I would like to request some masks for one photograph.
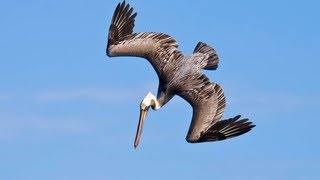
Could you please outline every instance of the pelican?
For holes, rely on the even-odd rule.
[[[145,96],[140,105],[140,116],[133,148],[137,148],[141,136],[143,124],[150,106],[154,110],[158,110],[176,95],[186,100],[193,107],[193,114],[190,126],[185,140],[190,143],[197,143],[224,140],[241,135],[249,131],[255,126],[246,118],[241,120],[239,115],[229,119],[221,120],[226,106],[226,102],[223,90],[217,83],[210,82],[207,76],[202,73],[201,69],[212,70],[216,70],[218,66],[219,60],[217,53],[213,48],[202,42],[198,42],[192,55],[184,56],[182,52],[178,50],[178,45],[175,39],[166,34],[153,32],[141,32],[137,33],[133,32],[134,24],[137,13],[133,13],[133,8],[124,1],[118,4],[114,12],[109,29],[106,53],[108,57],[123,56],[128,56],[141,57],[146,59],[150,62],[157,74],[159,79],[159,84],[157,97],[150,92]]]

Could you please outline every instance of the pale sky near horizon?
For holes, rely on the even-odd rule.
[[[222,1],[142,1],[128,1],[137,12],[135,32],[150,31],[167,33],[175,38],[179,44],[179,49],[186,54],[191,54],[198,41],[202,41],[214,47],[220,58],[220,65],[217,71],[204,71],[211,81],[219,83],[225,92],[227,104],[224,119],[240,114],[254,122],[257,126],[249,133],[226,141],[212,143],[190,144],[184,140],[191,120],[192,110],[188,103],[176,96],[158,112],[150,111],[147,118],[139,147],[135,150],[133,145],[139,114],[139,106],[141,99],[150,91],[156,95],[158,79],[150,64],[144,59],[132,57],[110,58],[105,55],[106,38],[109,25],[115,7],[120,0],[74,1],[33,0],[27,1],[13,0],[0,3],[0,168],[0,180],[21,180],[64,180],[75,179],[80,180],[167,179],[238,179],[242,180],[253,179],[265,180],[272,179],[320,179],[320,154],[319,127],[320,93],[319,72],[320,60],[319,49],[320,45],[319,2],[315,1]]]

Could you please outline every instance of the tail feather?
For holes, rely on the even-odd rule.
[[[202,68],[204,69],[209,70],[216,70],[218,66],[219,60],[218,56],[216,52],[213,48],[202,42],[199,42],[195,48],[194,51],[194,53],[198,53],[207,54],[209,55],[208,58],[207,58],[202,61],[207,61],[204,64],[206,65]]]
[[[198,141],[197,142],[217,141],[223,140],[238,136],[248,132],[254,127],[256,127],[248,119],[244,119],[238,120],[240,119],[240,115],[239,115],[232,118],[225,120],[219,121],[211,126],[208,130],[202,133]]]

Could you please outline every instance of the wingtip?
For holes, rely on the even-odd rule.
[[[121,4],[122,9],[126,4],[126,1],[124,0],[123,0]],[[119,4],[120,4],[120,3],[119,2]]]
[[[233,118],[237,120],[240,119],[241,115],[238,115]]]
[[[250,122],[248,118],[240,119],[241,115],[238,115],[234,117],[226,120],[219,121],[211,127],[205,132],[202,135],[199,139],[194,142],[218,141],[227,139],[239,136],[248,132],[252,130],[256,125],[252,124],[251,120]]]
[[[137,14],[135,11],[133,14],[133,7],[131,7],[129,3],[126,3],[126,1],[121,2],[123,3],[118,3],[114,12],[109,30],[108,40],[114,41],[118,41],[119,39],[124,37],[129,34],[132,34],[134,26],[135,16],[136,18]],[[111,42],[112,45],[115,42]]]

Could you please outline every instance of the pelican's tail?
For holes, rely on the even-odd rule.
[[[239,115],[229,119],[219,121],[211,126],[208,130],[202,133],[200,137],[197,141],[197,142],[218,141],[238,136],[250,131],[255,125],[251,124],[253,123],[247,120],[249,119],[244,119],[238,120],[240,119],[240,115]]]
[[[204,66],[201,68],[208,70],[216,70],[218,66],[219,60],[218,56],[216,52],[213,48],[202,42],[199,42],[195,48],[193,53],[197,53],[208,54],[208,58],[203,59],[204,63],[203,61]]]

